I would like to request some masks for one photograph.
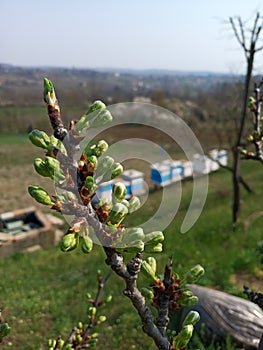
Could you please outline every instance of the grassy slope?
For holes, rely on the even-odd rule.
[[[87,291],[95,292],[96,271],[99,267],[106,274],[107,268],[104,263],[104,257],[99,246],[88,257],[80,252],[62,253],[55,247],[51,249],[29,254],[19,253],[0,262],[0,304],[5,310],[5,314],[12,328],[12,332],[8,340],[2,345],[2,349],[21,349],[33,350],[46,348],[46,340],[59,334],[66,335],[77,321],[85,319],[86,302],[85,297]],[[221,170],[210,176],[209,194],[203,213],[193,228],[187,233],[183,235],[178,232],[191,196],[191,181],[183,183],[183,197],[179,211],[175,220],[165,231],[166,238],[164,250],[165,254],[155,256],[164,264],[168,256],[173,255],[176,268],[179,272],[185,271],[197,263],[201,263],[206,269],[206,274],[200,283],[239,294],[241,289],[240,285],[233,285],[231,277],[236,273],[247,272],[250,280],[238,282],[256,283],[263,274],[260,258],[256,253],[257,242],[262,239],[262,217],[251,224],[246,232],[241,224],[234,233],[231,228],[231,177],[226,171]],[[18,146],[13,138],[1,139],[0,163],[6,167],[0,169],[2,191],[1,210],[10,210],[13,206],[22,207],[26,204],[30,205],[34,204],[26,194],[27,183],[47,183],[45,179],[41,180],[32,172],[32,159],[42,153],[34,149],[23,139]],[[153,349],[152,343],[141,331],[138,317],[126,299],[122,296],[123,282],[112,276],[105,288],[105,295],[113,294],[113,301],[102,310],[108,317],[101,336],[101,348],[108,350],[117,349]],[[243,173],[250,183],[254,184],[255,194],[251,195],[243,193],[242,212],[242,220],[255,211],[262,210],[262,167],[258,164],[246,161],[243,165]],[[161,197],[161,191],[150,194],[144,213],[140,212],[140,216],[148,215],[157,207]],[[11,187],[11,194],[6,189]]]

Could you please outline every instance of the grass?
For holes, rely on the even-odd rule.
[[[66,336],[78,321],[85,321],[86,312],[88,305],[86,292],[96,293],[96,276],[98,267],[106,275],[108,268],[104,262],[105,257],[99,246],[89,255],[85,255],[78,251],[63,253],[56,247],[52,248],[32,253],[19,252],[12,256],[0,261],[0,307],[3,307],[5,316],[12,328],[12,332],[6,341],[1,345],[3,350],[12,349],[42,350],[47,348],[47,339],[61,335]],[[245,161],[242,165],[242,173],[255,190],[255,194],[250,195],[242,190],[242,213],[241,222],[233,232],[231,224],[231,176],[224,169],[210,175],[209,192],[204,209],[199,219],[190,231],[185,234],[180,234],[180,227],[191,199],[192,191],[191,181],[185,181],[182,186],[183,195],[179,209],[175,219],[165,230],[164,254],[156,255],[160,273],[169,256],[173,256],[175,270],[182,274],[198,262],[205,267],[206,273],[200,284],[242,295],[242,282],[259,289],[263,271],[260,257],[256,252],[258,243],[262,238],[262,217],[250,223],[246,231],[242,223],[251,213],[262,210],[262,168],[259,164]],[[27,183],[37,183],[52,191],[52,187],[46,179],[41,179],[33,173],[32,160],[41,154],[42,150],[32,148],[29,142],[19,136],[5,136],[0,138],[0,163],[6,166],[0,171],[2,196],[0,200],[1,210],[9,210],[26,206],[34,204],[26,193]],[[127,299],[121,294],[125,284],[115,276],[112,275],[104,290],[104,296],[113,294],[113,300],[100,311],[107,316],[107,322],[101,327],[100,347],[106,350],[119,349],[140,349],[149,350],[154,348],[152,341],[143,334],[138,317]],[[130,220],[134,222],[151,216],[158,206],[162,196],[162,191],[157,191],[150,194],[146,205]],[[206,349],[222,349],[231,350],[238,349],[228,341],[225,346],[210,344]],[[204,349],[200,338],[194,338],[192,348]],[[235,275],[241,276],[237,284],[232,281]]]

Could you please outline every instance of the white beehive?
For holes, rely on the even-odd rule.
[[[171,183],[171,175],[170,166],[164,165],[161,163],[153,163],[151,167],[151,182],[156,185],[162,187],[163,187]]]
[[[211,160],[207,157],[203,155],[197,154],[195,154],[193,158],[193,169],[194,173],[202,175],[207,174],[210,172],[211,166]]]
[[[183,177],[183,169],[182,162],[178,160],[172,160],[168,159],[161,162],[162,165],[170,167],[171,178],[171,182],[173,182],[180,181]]]
[[[221,165],[222,164],[223,166],[227,166],[228,158],[228,152],[225,150],[222,150],[218,151],[218,153],[217,158]]]
[[[211,159],[210,166],[211,168],[210,169],[211,171],[215,171],[219,169],[220,166],[219,165],[216,161],[217,159],[218,161],[218,150],[216,149],[214,149],[209,152],[210,159],[211,157],[210,161]],[[213,161],[214,159],[215,161]]]
[[[112,199],[112,188],[114,183],[115,182],[111,180],[111,181],[106,182],[102,183],[96,191],[96,195],[97,199],[98,200],[102,199],[108,201],[109,203]]]
[[[183,169],[183,178],[191,177],[193,174],[193,163],[190,161],[185,160],[181,160],[182,165]]]
[[[126,197],[130,197],[132,195],[140,195],[145,193],[144,178],[144,173],[133,169],[128,169],[130,170],[126,170],[122,173],[122,177],[125,182],[126,187],[127,189],[127,193]]]

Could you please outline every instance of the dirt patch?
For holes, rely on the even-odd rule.
[[[242,290],[244,285],[248,286],[250,289],[256,291],[256,292],[263,291],[263,269],[257,269],[252,276],[252,274],[245,271],[242,271],[232,275],[231,278],[231,282],[237,286],[241,290]]]

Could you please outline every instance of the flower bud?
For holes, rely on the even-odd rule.
[[[103,110],[96,116],[92,122],[90,127],[93,128],[99,128],[104,126],[111,122],[112,122],[112,117],[111,113],[107,110],[105,110],[107,109]]]
[[[194,328],[193,325],[185,325],[179,333],[174,339],[174,345],[173,345],[175,349],[180,349],[186,347],[192,336]]]
[[[89,310],[89,315],[91,316],[95,316],[97,311],[96,307],[89,307],[88,312]]]
[[[81,245],[82,251],[86,254],[87,254],[91,252],[93,248],[93,243],[92,239],[88,236],[87,235],[84,239],[83,237],[82,247]]]
[[[121,201],[125,198],[127,190],[125,185],[121,182],[118,182],[114,184],[112,192],[113,194],[116,198],[116,199]]]
[[[99,316],[99,321],[102,323],[106,321],[107,319],[108,318],[104,315],[100,315],[102,316]]]
[[[132,213],[140,208],[141,202],[140,204],[140,199],[136,196],[132,196],[130,200],[129,201],[129,213]]]
[[[75,233],[67,233],[62,239],[60,245],[61,250],[64,252],[68,252],[73,250],[77,247],[79,238],[78,239],[78,235]]]
[[[108,143],[106,141],[102,140],[100,140],[97,145],[95,149],[95,155],[98,157],[102,156],[108,149]]]
[[[142,296],[146,298],[147,299],[152,300],[154,298],[154,294],[153,291],[147,288],[143,287],[142,289],[141,287],[141,292]]]
[[[114,163],[114,159],[112,157],[108,156],[106,156],[106,157],[99,161],[98,164],[96,171],[96,178],[100,177],[102,175],[108,171],[108,170],[112,168]]]
[[[186,316],[183,322],[183,326],[190,325],[190,324],[195,325],[198,321],[199,323],[200,317],[200,316],[198,312],[196,311],[191,310]]]
[[[108,295],[106,299],[106,301],[107,303],[112,301],[112,295]]]
[[[142,228],[138,227],[134,227],[136,228],[129,228],[125,230],[124,235],[122,241],[122,243],[128,244],[134,241],[143,240],[145,236]]]
[[[130,244],[125,246],[124,251],[125,249],[125,252],[131,253],[135,253],[142,252],[144,249],[144,244],[142,240],[137,240],[130,243]]]
[[[94,179],[92,176],[87,176],[87,178],[85,180],[85,187],[90,191],[93,189],[95,180]]]
[[[46,165],[44,161],[40,158],[36,158],[34,161],[34,167],[37,173],[42,176],[46,177],[50,177],[50,173],[46,167]]]
[[[98,161],[97,157],[94,155],[89,156],[87,158],[87,160],[88,166],[91,162],[93,170],[97,167]]]
[[[157,265],[156,263],[156,259],[153,257],[148,257],[146,260],[147,262],[151,267],[154,272],[155,274],[156,272]]]
[[[155,231],[145,234],[145,243],[149,243],[148,242],[152,245],[156,245],[164,240],[164,236],[162,232],[160,231]]]
[[[111,173],[111,179],[113,179],[121,175],[123,171],[123,168],[121,164],[119,163],[115,163],[113,166]]]
[[[35,146],[40,147],[46,149],[47,149],[48,146],[50,142],[50,139],[48,135],[43,131],[42,131],[35,129],[30,132],[28,136],[30,140]]]
[[[141,270],[146,276],[150,278],[152,284],[153,283],[157,280],[156,274],[155,276],[155,272],[152,268],[150,264],[145,261],[142,261]]]
[[[198,297],[193,295],[188,297],[185,296],[181,297],[178,302],[179,302],[181,306],[186,307],[188,307],[196,305],[198,301]]]
[[[155,245],[149,244],[145,244],[145,252],[148,253],[158,253],[162,252],[163,248],[162,243],[159,243]]]
[[[46,191],[42,188],[39,186],[34,186],[32,185],[28,187],[28,191],[31,196],[32,197],[38,202],[45,205],[54,205],[55,203],[50,197]]]
[[[126,206],[120,203],[115,203],[117,204],[114,204],[110,213],[108,217],[107,222],[108,222],[114,225],[119,225],[123,220],[128,213],[128,210]]]
[[[45,159],[45,161],[46,167],[50,174],[54,177],[60,177],[64,179],[65,179],[65,176],[61,168],[60,167],[60,162],[56,159],[52,157],[47,156]]]
[[[205,272],[203,267],[199,264],[197,264],[197,265],[190,269],[187,273],[185,277],[187,281],[187,283],[194,283],[198,281],[200,277],[204,275]]]
[[[52,106],[55,107],[56,99],[57,101],[56,97],[52,82],[49,79],[45,78],[44,79],[44,100],[47,104]]]
[[[95,111],[101,111],[105,109],[106,109],[106,106],[102,101],[98,100],[97,100],[92,103],[92,104],[89,108],[86,114],[88,115],[89,114],[93,113]]]

